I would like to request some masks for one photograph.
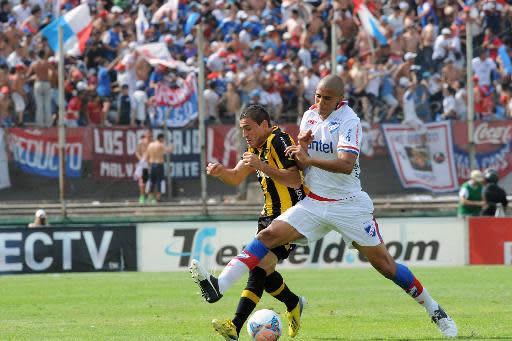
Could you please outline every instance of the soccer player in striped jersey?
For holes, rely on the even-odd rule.
[[[351,245],[364,255],[377,271],[401,288],[425,309],[431,319],[446,337],[456,337],[458,333],[456,324],[433,298],[408,267],[395,261],[386,248],[377,223],[373,216],[373,204],[367,193],[362,190],[360,180],[359,154],[362,138],[362,130],[359,118],[343,99],[344,84],[340,76],[330,75],[320,80],[315,93],[315,103],[304,115],[301,122],[298,140],[299,144],[287,147],[285,151],[286,155],[294,156],[298,167],[304,170],[304,183],[309,190],[308,196],[273,220],[270,226],[260,232],[244,249],[241,254],[232,259],[224,269],[218,279],[211,275],[194,259],[191,264],[192,272],[207,296],[207,302],[215,302],[246,272],[255,267],[268,254],[269,249],[291,242],[299,244],[310,244],[320,239],[332,230],[341,234],[347,245]]]
[[[251,105],[240,115],[240,126],[248,145],[248,149],[234,169],[229,169],[218,163],[208,164],[207,169],[208,174],[218,178],[227,184],[235,186],[239,184],[252,173],[256,173],[264,195],[264,205],[258,223],[258,232],[269,226],[273,219],[281,214],[304,198],[305,192],[299,170],[293,157],[284,155],[286,148],[294,144],[290,136],[275,126],[271,126],[269,114],[264,107],[257,105]],[[287,316],[290,336],[294,337],[297,333],[300,326],[300,317],[305,299],[296,295],[287,287],[282,277],[275,269],[278,260],[286,259],[296,245],[287,243],[272,249],[261,263],[250,271],[246,287],[242,292],[234,318],[230,320],[213,320],[212,324],[215,330],[227,340],[238,340],[238,336],[243,325],[259,301],[264,290],[285,304],[287,308]],[[203,295],[208,298],[208,294],[203,291]]]

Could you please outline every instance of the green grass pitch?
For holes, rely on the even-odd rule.
[[[202,299],[188,272],[169,273],[106,273],[6,276],[0,277],[0,340],[201,340],[221,340],[209,325],[212,318],[231,318],[236,306],[243,282],[232,288],[219,303],[209,305]],[[291,289],[308,298],[308,304],[304,310],[302,328],[296,340],[439,340],[443,338],[422,308],[391,282],[383,278],[374,269],[362,269],[298,270],[282,272]],[[512,268],[501,266],[485,267],[415,268],[412,270],[428,290],[457,322],[461,340],[512,340]],[[284,305],[265,294],[257,309],[268,308],[277,310],[285,324]],[[250,340],[244,328],[240,340]],[[282,340],[289,340],[284,327]]]

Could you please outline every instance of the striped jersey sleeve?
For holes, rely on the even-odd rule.
[[[285,149],[289,146],[294,144],[289,134],[282,132],[277,133],[272,140],[272,146],[275,151],[278,158],[284,169],[290,168],[291,167],[296,166],[296,160],[291,156],[285,156]]]
[[[337,148],[337,152],[345,152],[352,153],[358,156],[360,152],[362,133],[362,129],[359,119],[356,120],[351,120],[343,125],[343,127],[340,133]]]

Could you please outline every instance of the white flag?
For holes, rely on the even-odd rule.
[[[135,20],[136,32],[137,41],[142,44],[145,40],[144,34],[145,30],[149,27],[149,24],[145,15],[144,12],[143,6],[139,5],[137,19]]]

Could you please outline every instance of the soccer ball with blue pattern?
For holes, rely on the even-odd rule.
[[[281,335],[282,331],[282,325],[281,320],[278,314],[271,310],[266,309],[262,309],[255,312],[249,319],[247,325],[247,329],[249,334],[254,341],[274,341],[278,340]]]

